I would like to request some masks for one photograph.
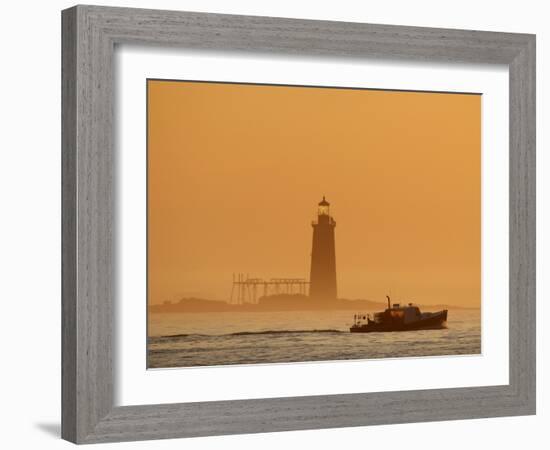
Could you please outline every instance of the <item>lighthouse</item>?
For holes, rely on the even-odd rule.
[[[323,195],[322,201],[318,205],[318,214],[317,221],[312,223],[313,233],[311,259],[310,284],[310,288],[309,297],[315,300],[333,300],[337,298],[336,266],[335,257],[335,236],[334,231],[336,223],[330,215],[330,205]]]

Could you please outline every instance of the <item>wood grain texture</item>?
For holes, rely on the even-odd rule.
[[[321,21],[85,6],[76,6],[62,13],[62,94],[63,244],[62,319],[63,389],[62,437],[73,442],[86,443],[262,432],[531,414],[535,413],[535,37],[531,35]],[[115,44],[123,43],[181,47],[204,50],[295,54],[300,57],[323,55],[339,58],[377,58],[509,65],[510,76],[510,384],[505,386],[280,398],[270,399],[113,407],[113,334],[115,263],[113,250],[115,197],[113,177],[115,158],[113,117],[113,56]]]
[[[62,19],[62,178],[62,369],[62,436],[72,441],[76,440],[76,372],[77,341],[76,328],[76,310],[77,306],[76,283],[77,260],[76,255],[76,150],[76,62],[77,58],[76,49],[76,10],[72,9],[63,14]]]

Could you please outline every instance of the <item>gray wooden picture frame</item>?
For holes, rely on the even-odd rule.
[[[89,6],[76,6],[62,12],[62,434],[63,438],[76,443],[87,443],[358,426],[381,424],[535,414],[535,35],[259,17]],[[133,406],[114,406],[113,384],[114,260],[114,218],[113,57],[115,45],[127,43],[215,50],[363,58],[381,58],[508,65],[509,71],[509,161],[510,175],[509,384],[498,386],[278,398]]]

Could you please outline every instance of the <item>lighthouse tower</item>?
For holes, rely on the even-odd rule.
[[[330,215],[330,205],[323,195],[323,199],[318,205],[318,221],[312,223],[313,230],[313,234],[311,258],[310,289],[309,296],[315,300],[333,300],[337,298],[336,268],[335,257],[335,236],[334,231],[336,223]]]

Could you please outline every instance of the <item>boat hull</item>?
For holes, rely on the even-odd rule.
[[[413,322],[405,323],[394,321],[387,323],[377,323],[372,321],[367,324],[359,325],[355,325],[350,328],[350,332],[358,333],[379,332],[410,331],[422,330],[439,329],[446,328],[447,314],[447,310],[432,313],[429,317],[422,318]]]

